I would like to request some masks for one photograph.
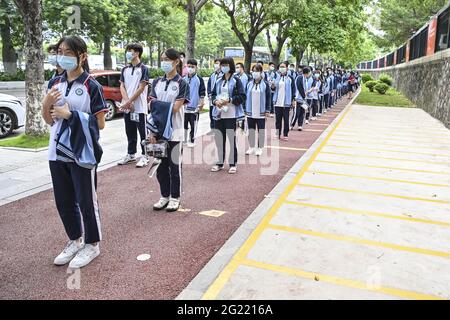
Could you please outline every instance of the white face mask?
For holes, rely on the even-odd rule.
[[[261,72],[252,72],[252,77],[257,80],[259,80],[261,77]]]
[[[197,70],[193,67],[188,67],[188,69],[187,69],[189,74],[191,75],[195,73],[196,71]]]
[[[221,64],[217,63],[215,64],[214,65],[214,70],[216,71],[220,69],[220,65]]]
[[[280,67],[279,70],[282,74],[286,73],[287,69],[284,67]]]
[[[170,61],[162,61],[161,64],[161,68],[166,74],[170,72],[171,70],[172,72],[173,67],[173,63]]]
[[[270,71],[274,71],[275,69],[275,67],[273,66],[271,66],[269,67]]]

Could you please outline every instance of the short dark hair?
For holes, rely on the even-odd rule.
[[[264,61],[260,60],[258,60],[257,63],[262,63],[260,64],[264,65]]]
[[[283,61],[279,63],[278,68],[278,70],[283,63],[285,65],[288,66],[288,62],[287,61]]]
[[[261,65],[257,64],[256,64],[252,67],[252,71],[261,72],[263,72],[263,67]]]
[[[288,65],[291,67],[292,66],[296,66],[292,63]]]
[[[180,56],[186,57],[185,53],[183,52],[178,53],[180,54]]]
[[[133,50],[134,52],[138,52],[139,56],[139,58],[141,58],[143,53],[143,46],[137,43],[132,43],[127,45],[125,51]]]
[[[230,73],[233,74],[236,72],[235,67],[234,59],[230,57],[224,57],[226,58],[222,58],[220,63],[221,65],[226,64],[228,64],[230,68]]]
[[[166,49],[164,53],[167,57],[168,58],[173,61],[178,60],[180,60],[177,66],[177,72],[180,74],[182,74],[182,64],[180,58],[180,54],[177,50],[173,48],[168,48],[170,49]]]
[[[274,65],[275,66],[274,62],[270,61],[272,62],[269,62],[269,66]]]
[[[193,65],[197,66],[198,64],[197,60],[195,59],[188,59],[187,64]]]
[[[243,68],[245,72],[245,68],[244,64],[239,62],[240,63],[236,63],[236,68],[238,66],[242,67],[242,70]]]
[[[305,67],[304,69],[303,67],[303,74],[307,74],[311,72],[311,69],[309,67]]]
[[[57,44],[52,44],[48,46],[47,51],[48,53],[52,51],[56,51],[57,53],[58,48]]]
[[[220,63],[221,62],[221,58],[215,58],[214,61],[214,63],[219,62]]]

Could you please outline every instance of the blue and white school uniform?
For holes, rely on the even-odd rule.
[[[297,105],[291,121],[291,127],[293,128],[297,122],[299,129],[303,127],[307,116],[309,117],[309,107],[307,111],[302,107],[305,103],[309,106],[311,105],[312,99],[311,95],[306,92],[310,90],[313,84],[312,76],[308,78],[303,75],[300,76],[298,76],[295,82],[296,97]]]
[[[226,144],[227,137],[230,142],[230,148],[229,163],[231,167],[236,166],[238,156],[236,142],[236,123],[238,119],[243,119],[244,115],[243,104],[246,98],[245,89],[242,85],[242,83],[238,77],[232,75],[227,81],[224,75],[222,78],[218,79],[212,92],[213,110],[213,116],[215,120],[215,140],[219,158],[217,165],[222,167],[224,163]],[[216,100],[222,97],[229,97],[230,101],[227,105],[227,110],[220,109],[215,106]]]
[[[138,142],[137,137],[137,131],[139,131],[140,141],[145,140],[146,138],[146,130],[145,126],[146,122],[146,116],[148,113],[147,101],[149,76],[148,69],[143,63],[135,65],[130,64],[124,67],[121,72],[120,82],[124,84],[128,97],[131,98],[136,92],[141,84],[141,83],[145,83],[145,89],[134,102],[134,113],[138,114],[139,118],[139,122],[131,121],[131,112],[125,112],[124,115],[125,127],[128,143],[127,151],[129,155],[134,155],[137,151],[136,146]],[[142,156],[146,153],[141,143],[138,144],[141,145]]]
[[[157,170],[157,179],[159,183],[162,197],[169,198],[179,199],[181,195],[182,143],[184,139],[184,109],[182,106],[178,112],[172,114],[172,135],[169,141],[168,157],[163,159]],[[164,102],[168,102],[173,104],[177,101],[183,101],[183,104],[189,103],[189,98],[190,94],[189,85],[178,73],[174,78],[168,80],[166,76],[159,77],[153,81],[152,90],[149,98]]]
[[[262,79],[258,84],[253,78],[247,85],[246,90],[246,94],[245,113],[246,113],[249,131],[249,142],[251,149],[256,147],[255,136],[255,132],[257,129],[258,139],[258,148],[264,148],[265,132],[265,114],[270,112],[271,104],[271,93],[270,84]]]
[[[236,75],[241,81],[244,88],[246,88],[249,81],[250,80],[248,75],[245,72],[241,74],[237,73],[236,74]]]
[[[266,74],[266,80],[270,85],[280,79],[280,75],[277,71],[273,70],[275,71],[267,71]],[[271,96],[272,94],[271,101],[271,108],[270,113],[272,114],[274,113],[273,94],[275,93],[275,89],[272,89],[271,87]]]
[[[185,117],[184,121],[185,137],[185,141],[187,141],[187,134],[190,126],[191,127],[189,141],[194,144],[196,134],[197,124],[199,117],[199,109],[200,101],[203,101],[206,91],[203,79],[196,74],[191,76],[187,76],[183,79],[189,84],[190,94],[189,103],[185,104]]]
[[[212,114],[213,110],[212,97],[212,92],[218,79],[220,79],[223,75],[223,74],[220,70],[217,72],[215,72],[209,77],[207,85],[207,92],[210,104],[209,112],[210,122],[210,128],[213,129],[215,128],[215,122],[214,118]]]
[[[311,106],[312,116],[315,117],[316,117],[318,112],[319,106],[319,93],[321,84],[320,80],[316,79],[313,79],[313,83],[312,85],[313,91],[308,95],[311,99]]]
[[[280,75],[275,81],[275,89],[272,100],[275,108],[276,123],[276,127],[279,138],[281,135],[281,129],[284,121],[284,128],[283,133],[284,137],[287,137],[289,132],[290,127],[289,122],[289,115],[291,107],[295,97],[295,86],[294,79],[287,75]]]
[[[102,240],[102,236],[98,201],[96,190],[96,167],[89,169],[80,166],[74,162],[58,160],[56,149],[56,141],[64,120],[58,118],[51,127],[48,154],[49,163],[53,186],[56,205],[67,234],[70,240],[79,239],[84,233],[85,243],[92,244]],[[91,115],[96,115],[100,113],[106,113],[108,109],[104,98],[102,86],[85,72],[72,82],[68,82],[66,73],[49,81],[48,90],[54,87],[62,93],[62,98],[54,107],[63,106],[66,102],[72,111],[82,112]],[[77,133],[71,131],[72,135]]]

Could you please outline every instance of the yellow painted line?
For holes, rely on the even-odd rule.
[[[406,141],[416,143],[425,143],[423,144],[432,143],[437,143],[448,144],[449,142],[448,141],[433,139],[435,138],[430,138],[425,140],[423,139],[417,139],[414,137],[408,138],[410,137],[401,137],[390,135],[392,136],[386,135],[380,135],[375,132],[374,131],[372,135],[361,135],[360,133],[356,132],[351,133],[341,132],[336,132],[336,136],[351,137],[356,139],[365,138],[372,138],[376,137],[380,138],[387,139],[390,141]]]
[[[324,130],[309,129],[303,129],[303,131],[310,132],[323,132]]]
[[[255,261],[256,260],[245,259],[242,263],[242,265],[284,274],[301,278],[303,278],[315,281],[322,281],[327,283],[364,290],[381,293],[384,294],[414,300],[446,300],[446,299],[436,296],[389,287],[377,286],[372,286],[365,282],[343,278],[317,273],[302,270],[298,269]]]
[[[350,154],[333,152],[323,151],[322,150],[321,154],[326,154],[344,156],[356,157],[365,158],[371,158],[376,159],[389,160],[405,162],[410,162],[421,163],[432,164],[450,166],[450,161],[448,162],[438,162],[426,160],[416,160],[400,158],[383,157],[371,155]]]
[[[395,179],[385,178],[375,177],[356,175],[331,172],[312,170],[310,170],[307,172],[314,173],[325,175],[339,176],[343,177],[358,178],[370,180],[381,181],[410,184],[419,185],[429,186],[434,187],[441,187],[450,188],[450,185],[444,184],[437,184],[422,182],[407,180]]]
[[[281,195],[269,210],[263,219],[245,242],[231,260],[231,261],[222,271],[205,293],[202,298],[207,300],[216,299],[218,295],[230,278],[233,273],[246,257],[248,253],[255,244],[264,230],[266,229],[273,217],[290,194],[298,184],[301,178],[311,165],[321,151],[324,146],[342,122],[351,109],[349,105],[348,108],[337,123],[331,130],[319,146],[314,152]]]
[[[369,165],[365,164],[359,164],[342,162],[332,161],[321,160],[317,160],[314,162],[320,163],[324,163],[349,166],[365,167],[376,168],[394,170],[410,172],[415,172],[432,174],[441,175],[449,175],[450,177],[450,172],[431,171],[429,170],[420,170],[403,168],[386,166]]]
[[[273,149],[289,150],[296,151],[306,151],[309,149],[303,148],[295,148],[289,147],[273,146],[266,146],[266,148]]]
[[[446,200],[441,200],[424,198],[416,197],[412,197],[400,195],[391,194],[376,192],[365,191],[359,190],[349,189],[337,188],[325,186],[307,184],[299,183],[299,187],[300,186],[319,189],[330,190],[341,192],[360,194],[380,196],[392,198],[405,199],[403,200],[419,201],[435,203],[450,204],[450,201]]]
[[[397,144],[393,144],[387,143],[384,141],[374,141],[376,140],[368,141],[363,141],[356,139],[359,141],[352,140],[342,139],[334,137],[332,139],[333,141],[344,142],[351,142],[359,144],[374,144],[381,143],[385,146],[401,147],[408,148],[419,148],[423,150],[438,150],[442,151],[445,150],[449,150],[450,152],[450,149],[446,149],[443,147],[425,147],[414,145],[416,146],[411,145]]]
[[[343,208],[331,206],[314,204],[303,202],[291,201],[289,200],[284,203],[293,205],[313,208],[318,209],[334,211],[350,214],[371,216],[392,219],[421,223],[436,225],[447,227],[450,227],[450,222],[445,222],[425,219],[415,218],[400,216],[395,214],[387,213],[383,213],[371,211],[351,209],[347,208]]]
[[[412,247],[377,241],[370,240],[348,236],[314,231],[291,227],[278,225],[274,225],[270,224],[268,228],[275,230],[299,234],[322,238],[331,240],[347,242],[359,244],[369,246],[381,247],[395,250],[427,255],[441,257],[446,258],[450,258],[450,252],[446,252],[434,250]]]
[[[411,154],[428,155],[438,157],[449,157],[450,159],[450,153],[448,154],[443,154],[425,153],[412,151],[408,151],[392,150],[387,149],[371,148],[359,146],[345,146],[339,145],[329,144],[325,147],[331,147],[349,149],[359,149],[375,151],[387,152],[402,153]]]

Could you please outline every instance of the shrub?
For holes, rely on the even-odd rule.
[[[369,74],[362,74],[362,79],[363,83],[370,82],[368,81],[372,81],[374,80],[372,76]]]
[[[383,82],[379,82],[375,85],[374,90],[376,91],[380,94],[385,94],[388,90],[390,86]]]
[[[16,74],[17,75],[11,75],[4,72],[0,72],[0,81],[25,81],[25,71],[23,70],[18,70]],[[51,77],[53,73],[53,70],[45,70],[44,73],[45,71],[44,77],[45,75],[45,80],[48,81]]]
[[[372,81],[365,82],[365,86],[371,91],[369,92],[373,92],[374,91],[374,87],[379,83],[377,81],[371,80]]]
[[[390,76],[386,74],[383,74],[379,77],[379,81],[386,84],[386,85],[391,86],[392,86],[393,80]]]

